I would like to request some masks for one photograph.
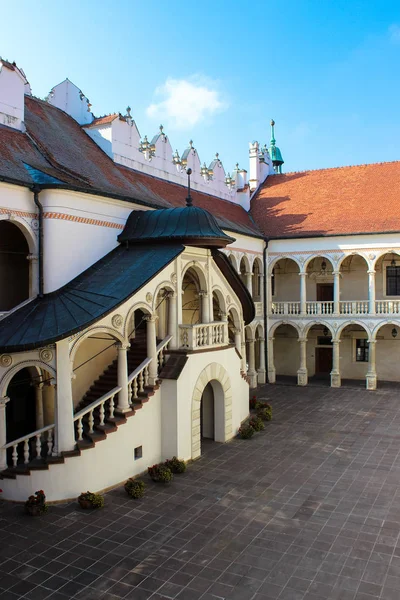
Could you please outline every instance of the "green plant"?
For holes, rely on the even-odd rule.
[[[96,509],[104,507],[104,497],[100,494],[95,493],[88,491],[84,493],[81,493],[78,499],[79,504],[84,508],[96,508]]]
[[[136,480],[130,477],[126,482],[124,486],[126,492],[133,498],[137,499],[142,498],[145,492],[145,483],[141,480]]]
[[[239,428],[238,433],[242,439],[248,439],[252,438],[255,432],[254,428],[249,424],[244,424]]]
[[[256,416],[249,421],[249,425],[253,428],[255,432],[259,432],[263,430],[264,430],[264,424],[262,419]]]
[[[170,468],[161,462],[160,464],[156,464],[151,467],[148,467],[148,472],[152,480],[156,482],[169,483],[173,478],[173,474]]]
[[[272,411],[268,408],[265,407],[258,409],[256,414],[258,418],[263,420],[264,421],[270,421],[272,418]]]
[[[257,403],[257,399],[255,395],[249,400],[249,409],[252,410],[256,408]]]
[[[35,491],[35,495],[31,495],[25,503],[25,511],[29,514],[34,516],[42,514],[47,512],[48,508],[46,504],[46,497],[43,490]]]
[[[179,459],[175,456],[171,459],[167,459],[165,462],[165,466],[169,468],[174,474],[180,474],[185,472],[187,467],[185,462],[184,461]]]

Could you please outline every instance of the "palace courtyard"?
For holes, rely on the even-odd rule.
[[[225,444],[204,441],[202,458],[190,465],[186,473],[164,487],[149,480],[145,499],[136,501],[129,498],[122,487],[107,492],[105,509],[91,512],[81,510],[76,502],[50,506],[47,515],[35,518],[26,516],[21,505],[0,502],[0,599],[65,600],[73,598],[88,600],[146,599],[213,600],[324,600],[398,600],[400,594],[400,387],[390,386],[369,392],[359,387],[344,387],[336,389],[315,385],[302,388],[288,385],[259,387],[257,396],[269,399],[273,407],[273,421],[250,440],[238,440]]]

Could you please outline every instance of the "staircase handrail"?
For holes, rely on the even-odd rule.
[[[152,358],[146,358],[128,377],[128,385],[152,362]]]
[[[156,346],[157,354],[166,346],[167,346],[173,337],[172,335],[168,335]]]
[[[122,388],[120,386],[116,386],[110,391],[106,393],[98,399],[84,408],[79,411],[78,413],[74,414],[74,421],[78,420],[88,413],[96,408],[106,401],[120,392]]]
[[[8,449],[8,448],[18,444],[43,433],[50,430],[55,428],[55,424],[54,423],[52,424],[44,427],[17,439],[7,443],[0,448],[4,449]]]

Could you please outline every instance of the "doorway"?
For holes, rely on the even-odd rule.
[[[201,432],[201,439],[215,439],[215,407],[213,387],[209,382],[204,389],[201,400],[201,420],[200,424]]]
[[[315,352],[315,376],[317,377],[324,378],[329,376],[332,370],[333,351],[332,347],[316,347]]]
[[[333,283],[322,283],[324,284],[317,283],[317,290],[316,288],[317,296],[317,301],[320,302],[330,302],[334,300],[334,289]]]

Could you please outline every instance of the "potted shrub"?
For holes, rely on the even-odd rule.
[[[249,424],[247,423],[248,424],[244,424],[239,428],[238,432],[239,436],[243,439],[248,439],[252,438],[255,432],[254,428]]]
[[[257,400],[256,396],[254,395],[249,401],[249,406],[250,410],[254,410],[256,408]]]
[[[173,474],[170,468],[164,464],[160,463],[152,466],[153,467],[148,467],[148,472],[152,480],[156,482],[169,483],[173,478]]]
[[[31,495],[25,503],[25,512],[31,516],[39,516],[47,512],[46,497],[43,490],[35,491],[35,495]]]
[[[249,425],[253,428],[255,432],[259,432],[265,429],[264,424],[262,419],[256,416],[249,421]]]
[[[93,493],[88,491],[84,493],[81,493],[78,499],[78,501],[82,509],[96,509],[104,507],[104,497],[100,494]]]
[[[257,417],[263,420],[264,421],[270,421],[272,418],[272,409],[271,405],[267,403],[263,403],[259,402],[256,406],[257,412]]]
[[[187,467],[185,462],[184,461],[179,459],[175,456],[171,459],[167,459],[165,462],[165,466],[169,468],[173,474],[180,474],[185,472]]]
[[[126,482],[124,486],[125,490],[129,496],[135,499],[142,498],[145,492],[145,483],[141,480],[136,480],[130,477]]]

